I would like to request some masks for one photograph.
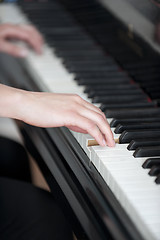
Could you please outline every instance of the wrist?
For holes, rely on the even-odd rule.
[[[23,108],[23,104],[24,98],[23,94],[25,91],[10,87],[0,84],[0,116],[3,117],[7,117],[15,119],[21,119],[21,113]]]

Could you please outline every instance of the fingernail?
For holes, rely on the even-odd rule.
[[[22,49],[19,53],[20,56],[22,57],[26,57],[28,55],[28,51],[26,49]]]

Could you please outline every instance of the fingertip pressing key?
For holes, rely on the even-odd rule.
[[[103,140],[103,146],[106,146],[107,144],[104,138]]]
[[[95,140],[88,140],[87,146],[89,147],[94,146],[96,146],[100,144]],[[113,139],[113,141],[110,146],[110,147],[114,147],[116,143],[119,143],[119,139]],[[103,146],[105,146],[109,145],[105,143],[107,142],[104,140],[105,142],[104,143],[105,145]]]
[[[115,147],[115,140],[113,138],[110,142],[110,145],[107,146],[111,147]]]

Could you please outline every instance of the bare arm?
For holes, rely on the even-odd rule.
[[[114,146],[115,144],[113,139],[113,135],[110,128],[105,116],[100,109],[82,99],[79,96],[71,94],[57,94],[53,93],[31,92],[25,91],[18,89],[13,88],[0,84],[0,116],[5,117],[22,120],[27,123],[35,126],[44,127],[55,127],[66,126],[72,130],[77,131],[83,133],[88,133],[95,138],[98,143],[103,146],[107,145],[110,146]],[[18,47],[7,40],[10,39],[17,39],[22,40],[29,44],[37,53],[41,53],[42,43],[43,45],[43,40],[40,34],[34,27],[30,26],[21,26],[9,24],[0,25],[0,51],[16,56],[23,57],[27,54],[26,53],[23,48]]]
[[[56,127],[65,126],[75,131],[84,133],[88,133],[95,138],[98,143],[102,146],[108,145],[109,146],[113,146],[115,145],[110,127],[104,115],[100,109],[89,103],[84,100],[77,95],[67,94],[44,93],[38,92],[30,92],[13,88],[0,84],[0,116],[12,118],[21,120],[31,125],[42,127]]]

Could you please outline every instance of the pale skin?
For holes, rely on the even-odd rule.
[[[111,147],[115,145],[112,132],[106,118],[104,114],[100,109],[84,100],[77,95],[71,94],[61,94],[42,92],[31,92],[6,86],[0,83],[0,117],[7,117],[20,120],[32,125],[40,127],[59,127],[64,126],[74,131],[90,134],[102,147],[107,145]],[[20,57],[24,57],[27,53],[23,48],[19,48],[12,43],[8,42],[8,38],[14,38],[22,40],[26,42],[39,54],[42,52],[43,39],[39,33],[34,27],[28,26],[21,26],[6,24],[0,27],[0,51],[8,53],[12,55]],[[32,38],[34,41],[31,40],[30,35],[32,33]]]
[[[23,41],[29,45],[31,47],[39,54],[43,53],[42,52],[43,39],[42,37],[34,26],[28,25],[15,25],[7,23],[5,24],[1,24],[0,27],[0,51],[3,52],[7,53],[16,57],[24,57],[27,55],[27,51],[25,48],[17,46],[9,40],[19,40]]]

